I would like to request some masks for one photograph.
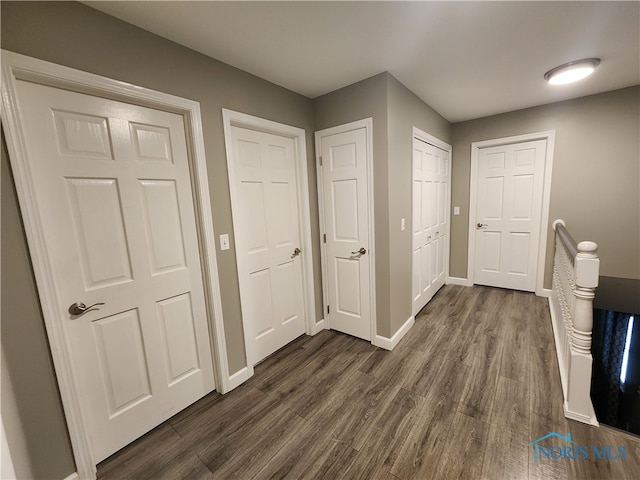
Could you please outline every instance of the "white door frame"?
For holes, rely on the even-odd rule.
[[[77,470],[80,478],[95,478],[96,465],[91,452],[80,393],[74,377],[70,353],[70,344],[64,320],[58,312],[64,311],[52,273],[50,253],[47,249],[41,221],[37,209],[28,148],[22,126],[17,94],[17,80],[24,80],[165,111],[181,115],[185,122],[199,243],[212,354],[214,360],[215,386],[219,392],[225,393],[230,387],[217,264],[200,108],[198,102],[159,92],[7,51],[2,50],[2,114],[11,164],[47,333]]]
[[[323,178],[321,160],[321,141],[322,137],[364,128],[366,133],[366,144],[367,150],[366,154],[367,168],[367,191],[369,234],[369,244],[368,251],[370,255],[369,281],[370,295],[370,321],[371,343],[376,344],[376,294],[375,271],[375,246],[373,165],[373,118],[368,118],[321,130],[315,132],[315,146],[319,213],[322,279],[323,301],[323,316],[328,310],[328,285],[326,244],[322,238],[326,234],[323,186]],[[316,325],[316,332],[331,327],[324,317]]]
[[[296,170],[298,204],[298,217],[302,250],[303,302],[303,310],[306,317],[305,326],[307,334],[312,335],[316,334],[315,325],[315,287],[313,275],[311,224],[307,169],[306,134],[304,129],[287,125],[227,109],[222,109],[226,152],[232,210],[234,205],[240,204],[236,187],[235,169],[233,163],[234,153],[230,127],[234,126],[289,138],[294,141],[294,150]],[[242,319],[247,365],[243,370],[245,379],[251,377],[254,372],[254,357],[248,335],[247,317],[243,314]],[[240,232],[240,220],[239,215],[232,215],[234,232]],[[238,257],[238,251],[234,248],[238,265],[242,261]],[[239,277],[239,283],[244,281]]]
[[[547,131],[495,139],[477,142],[473,142],[471,146],[471,168],[469,222],[467,279],[470,285],[474,285],[475,269],[475,253],[477,198],[478,162],[480,149],[539,140],[546,140],[542,209],[540,220],[540,232],[536,273],[535,294],[539,296],[546,296],[544,289],[544,275],[548,229],[551,185],[555,136],[555,130]]]
[[[449,278],[450,253],[451,231],[451,202],[452,188],[451,183],[452,161],[452,146],[432,135],[425,132],[414,126],[412,129],[412,144],[414,138],[424,141],[437,147],[445,151],[449,154],[449,158],[447,178],[448,186],[448,194],[446,200],[447,204],[445,210],[445,214],[448,218],[447,225],[447,239],[445,253],[445,285]],[[412,168],[412,210],[413,208],[413,166]],[[413,219],[413,210],[411,218]],[[413,144],[412,146],[412,154],[413,152]]]

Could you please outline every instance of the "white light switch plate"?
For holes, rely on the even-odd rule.
[[[223,234],[221,235],[220,236],[220,249],[223,250],[227,250],[230,248],[229,243],[229,235],[227,234]]]
[[[453,214],[456,215],[460,215],[460,207],[458,206],[454,206],[454,210]]]
[[[401,218],[401,231],[404,231],[405,229],[405,218]]]

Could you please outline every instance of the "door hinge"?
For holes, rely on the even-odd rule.
[[[328,304],[327,309],[327,314],[331,313],[330,312],[330,307]]]
[[[323,161],[322,156],[319,156],[319,160],[320,166],[323,166]]]
[[[323,234],[323,243],[326,243],[327,239],[326,241],[326,234],[327,233]]]

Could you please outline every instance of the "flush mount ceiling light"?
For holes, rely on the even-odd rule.
[[[562,85],[574,82],[582,79],[590,75],[600,63],[600,58],[588,58],[586,59],[569,62],[554,68],[545,73],[544,77],[550,85]]]

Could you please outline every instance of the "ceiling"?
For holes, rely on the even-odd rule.
[[[87,5],[308,97],[313,98],[385,71],[389,72],[451,123],[626,87],[640,84],[640,2],[343,2],[339,1],[307,2],[128,1],[92,2]],[[548,86],[543,78],[544,73],[559,64],[587,57],[599,57],[603,61],[592,76],[578,84],[563,86]]]

